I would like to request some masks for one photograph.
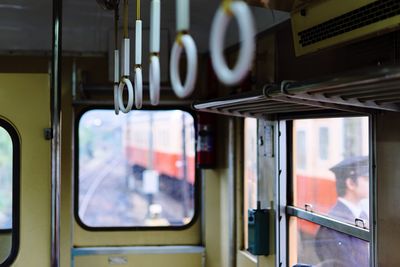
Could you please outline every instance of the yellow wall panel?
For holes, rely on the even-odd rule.
[[[238,251],[237,254],[237,266],[240,267],[257,267],[257,260],[255,256],[249,255],[251,254],[245,251]]]
[[[127,266],[136,267],[153,267],[157,266],[168,267],[202,267],[202,254],[153,254],[137,255],[122,254],[120,255],[100,255],[78,256],[75,259],[75,267],[100,267],[119,266],[123,267]],[[119,264],[112,264],[108,261],[113,260],[122,262]],[[123,263],[125,261],[128,263]]]
[[[13,266],[50,266],[50,201],[51,197],[50,176],[50,142],[44,139],[43,129],[50,127],[50,102],[49,75],[45,74],[0,74],[0,116],[14,125],[19,135],[21,146],[21,167],[20,228],[20,244],[18,256]]]
[[[198,221],[189,228],[184,230],[146,231],[96,231],[96,232],[84,230],[75,222],[74,225],[74,246],[113,246],[136,245],[196,245],[200,244],[200,224]]]

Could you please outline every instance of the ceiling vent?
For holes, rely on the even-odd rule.
[[[326,1],[313,1],[306,4],[300,5],[292,12],[292,24],[296,55],[298,56],[313,52],[342,43],[374,35],[378,33],[394,30],[400,26],[400,0],[361,0],[357,1],[339,0],[328,0]]]

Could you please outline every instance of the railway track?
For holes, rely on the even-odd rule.
[[[126,186],[127,182],[126,163],[122,157],[116,158],[106,158],[102,160],[97,160],[93,163],[89,163],[88,168],[82,169],[82,177],[79,182],[79,216],[83,222],[89,226],[95,227],[104,226],[108,227],[117,226],[141,226],[149,216],[148,210],[150,205],[148,196],[140,191],[141,183],[137,183],[137,190],[131,190]],[[182,203],[166,193],[161,191],[154,195],[152,204],[159,204],[162,208],[161,217],[165,218],[173,225],[179,225],[182,221],[184,212]]]

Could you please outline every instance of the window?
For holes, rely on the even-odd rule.
[[[329,132],[327,127],[321,127],[319,130],[319,158],[322,160],[326,160],[328,159],[329,143]]]
[[[79,159],[77,174],[75,201],[75,207],[77,220],[83,227],[96,228],[120,227],[124,228],[139,227],[160,227],[183,226],[187,225],[192,221],[195,211],[195,152],[194,119],[188,112],[177,110],[132,111],[127,114],[115,115],[113,110],[90,110],[82,115],[79,121],[78,137],[79,149],[78,155]]]
[[[305,131],[303,130],[299,130],[296,132],[297,140],[298,140],[296,144],[297,144],[296,149],[296,160],[298,168],[303,169],[307,168],[306,167],[306,146],[307,146],[306,142],[306,138]]]
[[[248,234],[247,230],[248,216],[248,210],[257,208],[257,184],[258,178],[257,169],[257,152],[257,120],[253,118],[246,118],[244,122],[244,183],[244,233],[245,249],[249,248],[248,247]]]
[[[19,241],[19,190],[20,156],[19,154],[20,148],[18,135],[14,128],[7,122],[0,119],[0,265],[10,266],[18,253]]]
[[[0,230],[12,230],[12,202],[13,172],[12,174],[13,166],[13,149],[11,137],[9,133],[2,127],[0,127]]]
[[[369,266],[370,247],[369,243],[371,239],[369,215],[370,183],[371,178],[369,156],[369,126],[367,117],[348,117],[344,118],[305,119],[288,122],[291,129],[293,159],[289,158],[291,173],[288,174],[288,197],[286,210],[288,225],[288,267],[299,263],[309,264],[313,266],[358,266],[362,267]],[[299,153],[299,148],[304,148],[307,141],[311,144],[307,148],[306,153]],[[320,140],[316,144],[312,145],[314,140]]]

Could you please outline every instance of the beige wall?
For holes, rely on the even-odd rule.
[[[75,267],[109,267],[110,265],[109,261],[110,257],[123,258],[123,260],[126,260],[127,264],[121,264],[115,266],[127,266],[150,267],[158,266],[169,267],[202,267],[202,254],[165,254],[161,255],[157,254],[137,255],[127,255],[101,255],[79,256],[75,257]]]
[[[378,199],[377,198],[378,221],[377,219],[378,237],[377,243],[378,247],[378,262],[379,266],[397,266],[400,261],[400,255],[397,250],[400,244],[400,207],[399,203],[400,199],[400,146],[400,114],[398,113],[388,113],[386,114],[377,116],[376,148],[377,170],[377,187],[376,187]]]
[[[21,147],[20,200],[20,244],[17,259],[12,266],[50,266],[50,181],[50,141],[44,139],[43,130],[50,127],[50,100],[49,75],[45,74],[0,74],[0,89],[1,95],[0,116],[14,125],[19,135]]]

